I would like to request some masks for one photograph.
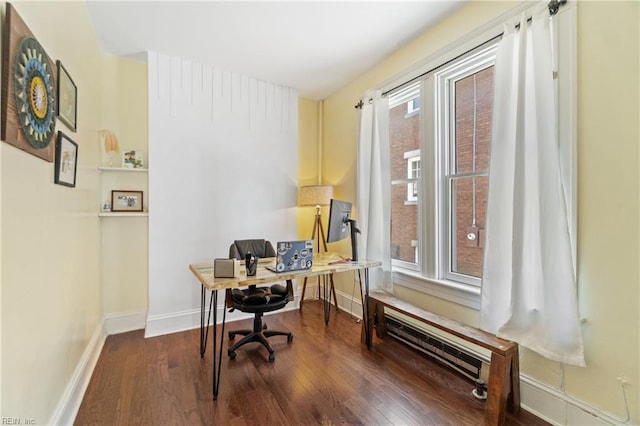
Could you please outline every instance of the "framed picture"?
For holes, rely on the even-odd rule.
[[[143,191],[116,190],[112,190],[111,199],[111,212],[143,212]]]
[[[0,139],[5,142],[53,164],[55,159],[56,131],[55,131],[57,107],[55,65],[11,4],[6,2],[2,39],[2,91],[0,112]]]
[[[74,132],[77,130],[77,88],[75,84],[60,60],[57,61],[58,79],[58,91],[57,95],[58,101],[57,105],[58,107],[57,114],[58,118]]]
[[[122,168],[143,168],[144,166],[143,155],[142,151],[130,150],[125,150],[122,155]]]
[[[78,145],[66,135],[59,130],[58,133],[55,150],[55,170],[54,183],[75,188],[76,184],[77,160],[78,156]]]

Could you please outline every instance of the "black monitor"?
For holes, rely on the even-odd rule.
[[[328,227],[328,235],[327,242],[335,242],[347,238],[349,235],[349,231],[348,220],[350,219],[352,204],[349,202],[332,199],[330,201],[330,211]]]
[[[352,260],[354,261],[358,260],[356,235],[354,234],[361,232],[357,229],[355,220],[351,219],[351,213],[352,205],[350,202],[331,199],[330,204],[330,213],[329,218],[327,243],[339,241],[351,236],[352,254]]]

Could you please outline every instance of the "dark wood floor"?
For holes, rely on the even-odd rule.
[[[236,359],[230,360],[226,355],[227,339],[222,363],[221,390],[217,401],[212,400],[212,361],[211,340],[204,360],[199,356],[199,329],[146,339],[141,331],[109,336],[105,344],[75,421],[76,425],[128,425],[138,424],[161,425],[306,425],[310,424],[419,425],[479,425],[483,423],[484,403],[473,398],[471,382],[393,339],[376,340],[373,350],[368,350],[360,344],[360,324],[346,313],[332,314],[330,325],[324,326],[320,302],[305,303],[303,314],[295,310],[265,317],[269,328],[291,330],[294,334],[293,342],[287,344],[286,337],[270,338],[277,356],[274,363],[267,362],[267,351],[255,342],[238,350]],[[517,419],[508,414],[507,425],[546,425],[543,421],[522,410]],[[228,323],[226,329],[251,328],[252,320]]]

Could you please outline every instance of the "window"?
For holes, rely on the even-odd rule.
[[[415,97],[407,102],[407,114],[411,114],[420,110],[420,99],[419,97]]]
[[[389,137],[391,153],[391,221],[392,265],[395,271],[410,271],[431,279],[444,280],[480,288],[482,271],[483,244],[488,178],[489,152],[493,103],[493,66],[497,44],[495,40],[433,71],[401,91],[391,94],[389,100]],[[419,114],[406,114],[414,105],[424,105]],[[430,111],[428,105],[435,106]]]
[[[419,150],[409,152],[405,153],[405,158],[407,158],[407,177],[408,181],[407,196],[407,203],[413,203],[417,202],[418,189],[417,182],[420,176],[420,163]]]
[[[484,229],[488,186],[489,150],[490,146],[493,104],[493,69],[497,44],[492,44],[436,73],[436,97],[444,107],[443,112],[437,118],[439,127],[442,131],[433,142],[440,147],[442,167],[442,196],[439,200],[442,220],[439,226],[444,233],[440,246],[442,263],[440,276],[448,280],[469,284],[479,287],[481,283],[482,271]]]
[[[510,18],[499,17],[478,30],[423,60],[421,68],[408,71],[409,84],[401,81],[390,83],[389,100],[389,132],[391,180],[391,224],[392,264],[394,284],[404,286],[473,308],[479,308],[483,266],[484,234],[493,103],[493,66],[499,38],[505,22],[528,10],[528,4],[514,9]],[[577,141],[576,132],[576,44],[577,22],[575,5],[568,3],[551,21],[554,37],[554,67],[558,70],[556,82],[560,152],[575,268],[576,248]]]

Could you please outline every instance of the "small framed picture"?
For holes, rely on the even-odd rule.
[[[111,197],[111,212],[143,212],[143,191],[117,190],[112,190]]]
[[[144,168],[143,155],[142,151],[131,150],[125,150],[122,155],[122,168]]]
[[[56,63],[57,65],[58,77],[57,96],[58,100],[57,107],[57,117],[75,133],[77,129],[77,88],[75,84],[59,59]]]
[[[62,132],[58,131],[55,150],[55,170],[54,183],[75,188],[76,184],[77,161],[78,155],[78,145],[66,135]]]

